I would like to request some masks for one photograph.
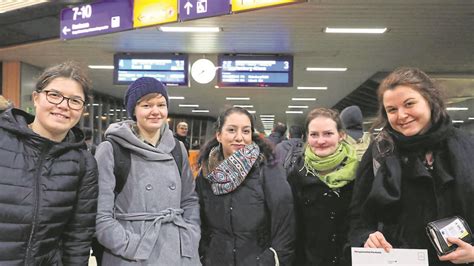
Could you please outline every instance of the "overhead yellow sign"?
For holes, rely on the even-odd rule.
[[[135,0],[134,2],[133,23],[133,27],[135,28],[154,25],[158,24],[162,24],[172,22],[176,22],[178,18],[178,0]]]
[[[301,2],[305,2],[302,0],[232,0],[232,12],[237,12],[242,11],[259,8],[273,6],[284,4],[294,3]]]

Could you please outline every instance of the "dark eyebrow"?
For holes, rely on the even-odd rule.
[[[77,95],[73,95],[69,97],[67,95],[66,97],[73,99],[79,99],[83,101],[85,100],[81,98],[83,97]],[[49,89],[45,89],[48,91],[54,92],[59,94],[63,96],[65,95],[61,92],[53,88]]]

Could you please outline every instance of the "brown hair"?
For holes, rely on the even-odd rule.
[[[377,93],[379,106],[377,119],[372,127],[372,131],[374,128],[385,127],[388,123],[388,118],[384,107],[383,100],[384,93],[388,90],[392,90],[399,86],[406,86],[411,88],[421,94],[423,98],[427,101],[430,106],[431,112],[431,120],[432,124],[437,123],[442,118],[447,118],[448,116],[446,109],[442,92],[438,84],[437,84],[425,73],[419,69],[408,67],[402,67],[395,70],[384,79],[379,86]]]
[[[318,117],[324,117],[329,118],[336,122],[336,127],[338,132],[340,132],[344,131],[344,130],[341,119],[340,118],[339,113],[337,110],[326,108],[315,108],[309,112],[306,118],[305,127],[306,133],[308,133],[309,128],[308,128],[311,121]]]
[[[87,103],[89,92],[91,89],[91,82],[90,80],[77,62],[71,61],[67,61],[65,62],[48,68],[38,77],[35,89],[38,92],[42,91],[51,81],[59,77],[71,79],[77,82],[81,85],[85,98],[85,100]]]

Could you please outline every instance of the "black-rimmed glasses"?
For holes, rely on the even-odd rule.
[[[66,99],[69,107],[70,108],[74,110],[80,110],[84,107],[85,103],[86,102],[78,97],[74,97],[74,98],[67,97],[56,91],[47,90],[43,90],[39,93],[43,92],[46,94],[46,98],[48,102],[59,105],[60,104]]]

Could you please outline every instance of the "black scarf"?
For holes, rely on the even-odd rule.
[[[429,150],[434,151],[446,143],[446,139],[451,135],[454,129],[452,125],[449,117],[440,120],[435,124],[424,134],[412,136],[405,136],[395,131],[389,126],[379,134],[385,134],[385,139],[380,139],[372,145],[372,150],[374,173],[374,180],[366,201],[363,207],[364,212],[370,213],[387,214],[392,217],[376,217],[377,220],[381,220],[392,219],[397,216],[397,204],[400,200],[401,196],[402,170],[400,153],[407,154],[407,153],[418,156],[424,154]],[[393,142],[391,145],[386,138],[390,138]],[[387,212],[386,209],[392,209],[392,212]],[[370,217],[370,214],[365,217]]]

